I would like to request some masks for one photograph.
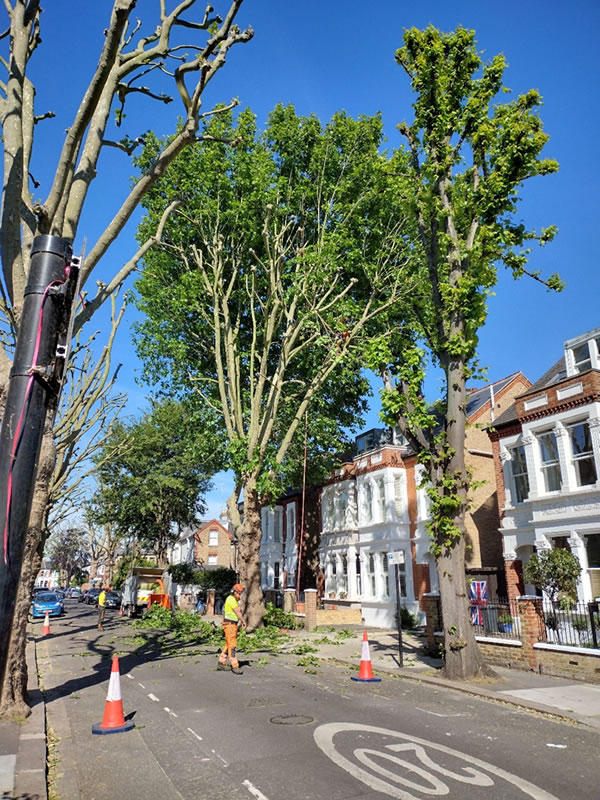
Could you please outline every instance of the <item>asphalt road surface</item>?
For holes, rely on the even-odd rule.
[[[215,649],[177,647],[167,653],[155,650],[150,632],[133,629],[117,612],[108,612],[104,633],[96,630],[96,609],[68,600],[66,617],[51,623],[51,636],[38,643],[38,658],[47,704],[48,723],[57,739],[57,787],[63,800],[139,800],[188,800],[318,800],[378,799],[421,800],[438,796],[454,800],[564,800],[600,798],[597,782],[598,732],[445,689],[437,690],[416,681],[384,677],[381,683],[359,684],[349,679],[355,672],[344,666],[325,664],[313,675],[297,664],[299,656],[254,653],[247,659],[242,676],[216,671]],[[92,735],[91,727],[103,717],[113,652],[120,652],[120,682],[125,715],[136,722],[134,731],[103,736]]]

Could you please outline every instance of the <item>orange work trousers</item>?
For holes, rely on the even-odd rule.
[[[237,622],[222,621],[225,637],[225,643],[220,656],[219,661],[224,664],[227,662],[227,656],[233,669],[239,666],[236,654],[238,627]]]

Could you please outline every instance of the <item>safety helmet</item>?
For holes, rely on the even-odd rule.
[[[244,587],[242,584],[238,583],[237,583],[233,585],[232,590],[233,592],[237,591],[242,592],[244,591]]]

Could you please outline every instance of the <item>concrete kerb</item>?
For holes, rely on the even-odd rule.
[[[583,725],[598,730],[596,723],[567,710],[525,699],[515,697],[488,687],[475,684],[452,681],[431,673],[431,671],[442,666],[443,661],[426,656],[419,645],[419,639],[409,632],[405,636],[405,644],[410,647],[415,660],[410,667],[389,666],[381,663],[383,659],[395,660],[399,648],[393,631],[371,631],[367,629],[370,643],[373,645],[370,651],[373,669],[376,674],[415,681],[435,687],[449,689],[465,694],[551,717],[555,719]],[[318,648],[315,657],[331,663],[335,663],[358,670],[360,657],[359,653],[349,653],[349,647],[356,648],[364,627],[352,627],[352,631],[357,635],[347,642],[347,647],[334,652],[326,645],[319,645],[318,640],[319,633],[304,634],[300,637]],[[498,675],[498,682],[503,682],[507,679],[502,674],[502,669],[493,667]],[[517,671],[510,670],[511,683],[520,679]],[[381,640],[391,640],[382,646]]]
[[[47,800],[46,763],[47,744],[46,737],[45,705],[43,693],[40,689],[38,681],[37,652],[35,637],[29,632],[26,648],[26,658],[28,674],[28,690],[31,706],[31,714],[20,726],[16,757],[14,781],[14,797],[26,797],[32,800]]]

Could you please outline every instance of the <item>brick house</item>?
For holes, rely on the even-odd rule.
[[[200,528],[194,532],[194,560],[199,564],[210,567],[225,567],[235,569],[235,561],[236,557],[235,546],[232,535],[222,523],[213,519],[202,523]]]
[[[169,550],[169,562],[173,564],[188,563],[194,565],[235,568],[235,549],[232,535],[224,525],[217,520],[202,521],[199,528],[187,528]]]
[[[566,341],[562,357],[530,388],[516,397],[510,407],[497,417],[489,434],[493,446],[508,593],[512,597],[535,592],[535,587],[523,584],[523,566],[534,552],[559,546],[568,547],[579,560],[582,568],[578,590],[579,600],[589,601],[600,595],[600,412],[600,327]]]
[[[488,581],[488,596],[506,596],[502,542],[502,538],[498,531],[498,504],[494,463],[492,448],[487,431],[488,426],[513,403],[515,397],[529,389],[532,383],[519,371],[504,378],[469,392],[467,399],[467,424],[465,443],[465,458],[467,467],[471,469],[474,479],[484,484],[473,489],[470,494],[471,508],[465,518],[466,534],[466,573],[471,579]]]

